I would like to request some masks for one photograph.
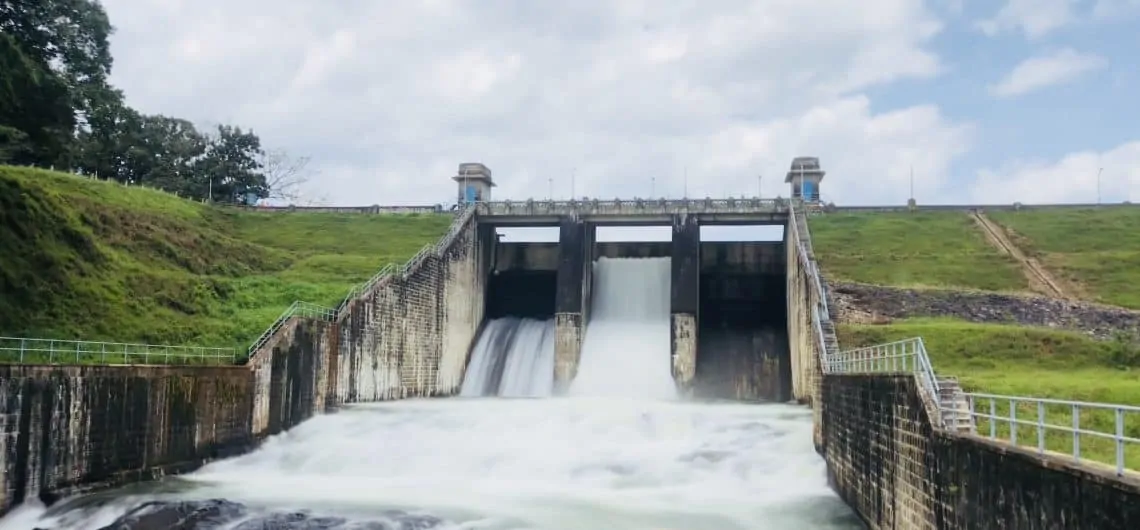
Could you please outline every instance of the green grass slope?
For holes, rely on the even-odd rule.
[[[920,212],[890,213],[834,213],[810,217],[809,223],[815,253],[821,267],[829,280],[912,287],[955,288],[997,291],[1028,291],[1028,286],[1016,262],[991,246],[969,216],[961,212]]]
[[[327,305],[337,305],[350,288],[390,262],[401,262],[445,233],[452,217],[445,215],[381,215],[252,212],[213,207],[184,200],[165,193],[39,170],[0,166],[0,336],[12,336],[245,347],[296,299]]]
[[[993,212],[988,214],[991,219],[1005,227],[1012,240],[1027,253],[1037,257],[1047,269],[1079,289],[1086,298],[1103,303],[1140,309],[1140,206],[1107,206],[1099,208],[1007,211]]]

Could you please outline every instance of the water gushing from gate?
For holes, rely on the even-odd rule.
[[[670,399],[676,396],[675,384],[671,374],[670,308],[671,258],[602,258],[593,265],[593,296],[590,318],[584,336],[578,373],[571,387],[572,395],[660,399]]]
[[[472,357],[465,374],[461,392],[461,396],[545,397],[550,395],[553,386],[554,348],[554,320],[541,321],[527,318],[506,317],[489,321],[480,335],[472,352]]]

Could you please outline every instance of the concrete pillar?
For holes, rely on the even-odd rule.
[[[585,224],[584,229],[583,253],[582,292],[582,328],[588,326],[590,318],[592,301],[593,271],[593,265],[597,255],[596,246],[596,240],[597,226],[594,224]]]
[[[586,261],[586,224],[574,218],[564,218],[560,223],[559,260],[557,276],[556,309],[555,365],[554,372],[555,392],[562,393],[568,388],[577,370],[580,353],[583,319],[583,274]]]
[[[691,387],[696,368],[700,273],[700,227],[696,217],[682,214],[673,218],[671,293],[671,359],[673,376],[680,389],[686,390]]]

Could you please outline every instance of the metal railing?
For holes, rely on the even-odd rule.
[[[297,317],[330,321],[336,318],[337,313],[336,309],[326,307],[306,302],[296,301],[288,307],[254,342],[247,350],[247,357],[251,356],[264,345],[291,319]]]
[[[1023,447],[1034,447],[1039,454],[1052,453],[1058,456],[1067,455],[1075,462],[1089,461],[1114,464],[1116,476],[1122,476],[1126,469],[1140,469],[1140,407],[1134,406],[976,393],[963,393],[968,402],[973,433]]]
[[[425,245],[411,258],[402,265],[387,264],[366,281],[351,288],[337,308],[338,315],[346,310],[350,302],[362,294],[372,290],[375,286],[388,279],[397,275],[405,277],[417,267],[429,255],[433,253],[439,254],[446,250],[474,216],[476,207],[472,205],[465,208],[450,225],[447,233],[437,241]]]
[[[672,199],[634,198],[630,199],[535,200],[531,199],[516,201],[486,201],[477,203],[480,215],[563,215],[572,213],[601,215],[612,214],[630,214],[658,212],[673,213],[689,212],[726,213],[755,212],[784,212],[792,202],[787,199],[732,198],[722,199]]]
[[[165,364],[188,365],[230,365],[238,361],[238,351],[234,348],[223,348],[184,346],[174,346],[126,343],[45,339],[13,337],[0,337],[0,361],[9,363],[32,364]]]
[[[271,340],[290,319],[297,317],[331,321],[340,317],[348,307],[352,300],[390,278],[397,275],[406,277],[431,253],[441,254],[450,246],[462,230],[474,218],[475,210],[474,206],[468,206],[456,216],[445,235],[434,243],[427,244],[414,256],[402,265],[387,264],[368,280],[351,288],[346,296],[336,308],[330,308],[302,301],[296,301],[287,309],[251,344],[247,351],[247,356],[251,356]]]
[[[790,209],[789,216],[792,227],[795,231],[799,242],[797,249],[800,259],[807,271],[817,292],[821,311],[824,318],[830,322],[830,312],[827,304],[826,291],[824,290],[818,265],[814,257],[814,250],[810,255],[808,249],[813,248],[810,230],[805,219],[797,214],[797,209],[803,210],[803,204],[801,203]]]
[[[935,402],[939,402],[940,386],[931,364],[922,339],[917,337],[868,347],[854,349],[825,355],[822,361],[824,374],[913,374]]]

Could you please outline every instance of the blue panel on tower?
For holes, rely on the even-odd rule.
[[[813,200],[817,198],[816,193],[814,189],[814,183],[810,182],[802,182],[802,188],[801,195],[804,200]]]
[[[465,203],[469,203],[476,202],[477,198],[477,192],[475,186],[467,186],[465,190]]]

